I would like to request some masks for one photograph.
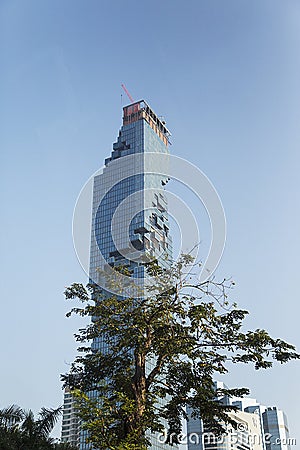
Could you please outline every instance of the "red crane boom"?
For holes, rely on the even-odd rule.
[[[134,100],[128,91],[125,85],[123,84],[121,84],[121,85],[123,89],[127,95],[129,99],[131,102],[132,103],[134,103]]]

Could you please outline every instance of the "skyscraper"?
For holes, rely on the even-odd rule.
[[[135,281],[139,280],[139,284],[143,284],[145,276],[143,263],[146,253],[158,259],[161,265],[170,265],[172,250],[172,242],[170,237],[166,198],[162,189],[168,180],[165,176],[145,171],[146,164],[149,170],[149,157],[154,154],[168,154],[168,139],[170,134],[163,120],[158,117],[144,101],[140,101],[123,108],[123,122],[117,141],[113,145],[113,150],[110,157],[105,160],[105,166],[102,174],[95,177],[94,181],[90,262],[90,281],[104,287],[105,281],[103,271],[110,273],[113,268],[118,265],[127,266],[132,273],[132,277]]]
[[[76,412],[75,404],[74,399],[69,389],[67,387],[64,393],[63,416],[62,420],[61,441],[63,442],[67,442],[75,446],[79,446],[80,434],[80,430],[79,419]]]
[[[274,448],[281,450],[290,450],[289,442],[290,442],[288,425],[287,420],[285,413],[281,410],[275,407],[268,407],[262,415],[264,431],[266,436],[266,441],[265,439],[266,446],[266,450],[270,450]]]
[[[123,123],[111,154],[105,161],[105,166],[102,173],[94,178],[89,275],[90,281],[102,287],[110,295],[111,290],[108,286],[107,279],[116,266],[125,266],[131,274],[131,278],[125,280],[121,292],[118,292],[120,299],[135,292],[140,296],[145,286],[147,277],[143,263],[151,256],[158,260],[160,265],[166,267],[170,266],[172,255],[172,242],[169,230],[167,200],[164,191],[164,187],[168,181],[166,166],[162,172],[164,176],[156,172],[154,163],[151,169],[151,158],[158,154],[166,156],[165,160],[167,165],[168,146],[170,134],[163,120],[156,115],[146,102],[142,100],[134,103],[123,108]],[[172,448],[163,444],[152,434],[151,439],[153,450]],[[105,342],[101,337],[95,339],[92,343],[92,348],[105,350]],[[80,450],[86,450],[90,448],[86,442],[86,432],[82,431],[80,441]],[[152,362],[148,361],[148,370],[152,369]],[[97,395],[94,391],[90,396]]]

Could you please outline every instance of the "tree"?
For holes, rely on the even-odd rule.
[[[223,405],[215,399],[219,395],[241,396],[250,392],[246,388],[223,390],[214,390],[214,376],[228,372],[227,363],[253,363],[256,370],[271,367],[274,360],[283,363],[300,357],[293,346],[280,339],[274,339],[264,330],[242,331],[243,320],[249,312],[237,308],[237,304],[229,304],[227,297],[234,284],[230,279],[218,282],[213,278],[203,283],[196,282],[192,276],[185,277],[186,268],[191,262],[190,256],[183,256],[170,270],[162,269],[154,262],[146,264],[148,275],[156,277],[157,283],[148,287],[148,295],[139,298],[113,296],[94,285],[74,284],[65,290],[66,299],[79,299],[83,305],[75,307],[68,313],[93,318],[91,323],[79,330],[75,337],[80,344],[78,350],[80,354],[72,365],[69,373],[62,376],[65,385],[71,388],[76,397],[83,429],[88,430],[88,441],[97,449],[126,450],[145,450],[150,445],[148,432],[163,432],[162,419],[168,423],[167,440],[174,443],[181,430],[182,418],[186,418],[186,407],[193,407],[193,416],[202,418],[213,432],[218,434],[224,431],[222,423],[232,422],[227,413],[235,408]],[[90,341],[99,337],[105,345],[100,349],[91,348]],[[118,285],[117,275],[112,282]]]
[[[42,408],[36,420],[32,411],[26,411],[15,405],[13,405],[0,410],[0,446],[1,450],[77,450],[68,444],[60,443],[56,443],[54,439],[49,436],[62,412],[62,407],[55,409]]]

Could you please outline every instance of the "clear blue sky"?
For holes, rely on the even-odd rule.
[[[62,402],[59,373],[66,371],[76,352],[72,334],[81,322],[63,317],[68,308],[63,296],[64,287],[75,281],[87,281],[73,250],[71,230],[72,213],[78,193],[89,176],[100,167],[110,151],[121,124],[121,82],[125,83],[135,99],[145,98],[157,113],[164,115],[173,134],[171,152],[192,161],[207,174],[217,188],[225,208],[228,226],[227,246],[218,273],[222,276],[232,275],[238,284],[234,298],[252,313],[247,325],[267,328],[272,335],[281,337],[299,346],[299,243],[300,215],[299,211],[300,27],[300,4],[298,0],[258,0],[136,1],[0,0],[1,97],[0,116],[1,140],[1,277],[0,356],[1,360],[0,407],[13,403],[36,410],[43,406],[56,406]],[[292,436],[300,443],[299,424],[299,362],[256,373],[249,365],[242,369],[235,368],[225,381],[230,385],[250,386],[253,397],[270,406],[277,405],[287,413]]]

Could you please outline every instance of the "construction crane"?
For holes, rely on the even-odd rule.
[[[134,100],[128,91],[125,85],[123,84],[121,84],[122,87],[129,99],[131,103],[134,103]]]

